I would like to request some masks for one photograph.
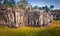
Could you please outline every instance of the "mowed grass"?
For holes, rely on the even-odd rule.
[[[24,27],[14,28],[10,28],[2,26],[0,26],[0,36],[60,36],[60,26],[56,26],[57,25],[59,25],[60,24],[60,20],[54,20],[53,24],[52,22],[53,25],[52,26],[42,27],[43,28],[37,27]],[[55,25],[55,26],[54,26],[54,25]]]

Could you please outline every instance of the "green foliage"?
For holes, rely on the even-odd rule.
[[[15,0],[9,0],[9,5],[12,9],[12,11],[15,6],[15,2],[16,4]]]
[[[27,6],[31,3],[28,3],[28,0],[22,0],[18,2],[18,7],[22,8],[27,9]]]
[[[12,7],[15,5],[15,0],[4,0],[3,2],[3,6],[7,7],[5,8]]]
[[[51,9],[47,6],[45,6],[46,13],[47,12]]]
[[[51,11],[49,10],[53,10],[54,6],[52,4],[50,7],[46,6],[42,8],[45,8],[46,12]]]
[[[9,4],[12,8],[15,4],[15,0],[9,0]]]
[[[8,0],[4,0],[3,4],[4,6],[8,6],[9,4]]]

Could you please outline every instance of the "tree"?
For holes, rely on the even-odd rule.
[[[53,10],[54,6],[52,4],[50,7],[46,6],[44,7],[46,11],[47,12]]]
[[[50,11],[50,8],[47,6],[45,6],[45,8],[46,12]]]
[[[2,0],[0,0],[0,7],[2,4]]]
[[[54,6],[52,4],[50,7],[50,10],[53,10]]]
[[[15,6],[15,0],[9,0],[9,1],[10,8],[11,6],[13,11],[13,7]]]
[[[6,8],[6,10],[9,4],[8,0],[4,0],[3,3],[3,4]]]
[[[21,6],[21,7],[26,9],[26,8],[28,5],[29,4],[27,0],[22,0],[17,3]]]

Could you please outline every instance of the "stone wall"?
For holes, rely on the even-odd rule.
[[[53,19],[52,15],[49,14],[45,12],[36,12],[38,11],[32,12],[22,12],[18,11],[14,10],[16,11],[10,11],[4,12],[7,14],[3,15],[6,19],[6,23],[4,24],[6,24],[10,27],[14,27],[27,26],[43,26],[47,25],[53,21]],[[2,15],[1,17],[3,18]]]

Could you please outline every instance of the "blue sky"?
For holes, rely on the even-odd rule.
[[[54,5],[54,9],[60,9],[60,0],[28,0],[28,1],[32,6],[36,6],[36,5],[40,7],[47,5],[47,6]],[[20,1],[21,0],[16,0],[16,2]]]

